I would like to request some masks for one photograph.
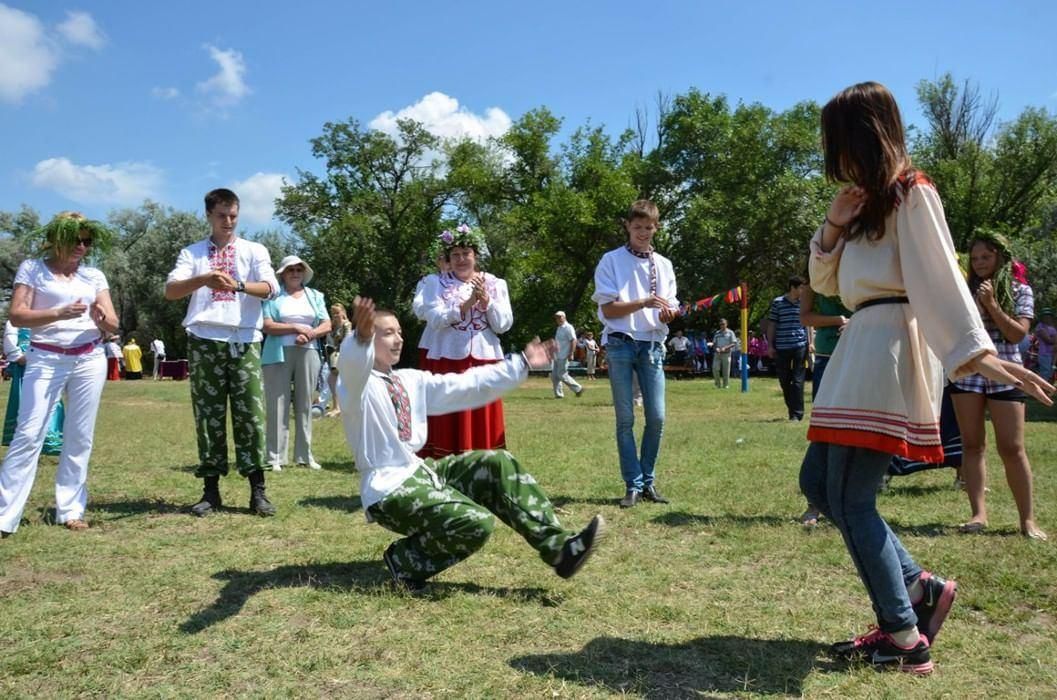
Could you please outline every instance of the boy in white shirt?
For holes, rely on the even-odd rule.
[[[462,374],[436,374],[412,369],[393,370],[404,345],[399,321],[392,312],[376,310],[371,299],[355,298],[352,322],[355,330],[346,337],[340,349],[338,394],[347,440],[361,475],[361,499],[368,519],[404,536],[386,548],[383,558],[397,587],[412,592],[423,590],[428,579],[471,555],[485,543],[494,528],[494,515],[520,534],[563,579],[573,576],[585,562],[602,535],[604,521],[599,514],[578,535],[562,528],[547,497],[531,477],[506,450],[477,450],[426,462],[416,455],[427,439],[427,417],[485,405],[525,381],[529,366],[543,367],[553,352],[553,345],[532,341],[522,353],[495,364],[472,368]]]
[[[265,412],[260,362],[263,318],[262,300],[276,297],[279,286],[265,246],[236,236],[240,199],[229,189],[215,189],[205,196],[206,215],[212,236],[182,249],[164,287],[168,301],[191,297],[183,324],[187,330],[192,404],[194,412],[200,464],[194,475],[204,481],[203,497],[191,507],[192,514],[202,517],[220,508],[219,478],[229,473],[226,424],[230,404],[237,471],[251,482],[250,511],[262,516],[273,516],[277,510],[266,498],[264,471],[272,469],[265,456]]]

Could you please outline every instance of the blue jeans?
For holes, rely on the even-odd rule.
[[[879,627],[889,633],[909,628],[918,623],[908,596],[907,587],[920,578],[922,571],[877,511],[876,504],[877,490],[891,460],[891,455],[872,450],[824,443],[810,443],[801,467],[800,486],[807,499],[821,510],[839,529],[854,563],[870,597]]]
[[[640,491],[653,484],[655,467],[661,440],[665,415],[665,378],[663,368],[663,348],[659,342],[639,341],[624,337],[609,335],[606,346],[609,376],[616,416],[616,439],[622,477],[628,489]],[[641,447],[641,457],[637,452],[634,431],[634,410],[632,386],[633,373],[637,375],[643,398],[645,424]]]

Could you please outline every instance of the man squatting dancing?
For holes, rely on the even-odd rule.
[[[376,310],[371,299],[356,297],[351,320],[355,329],[340,346],[338,394],[347,440],[361,475],[361,499],[368,519],[404,536],[390,545],[382,555],[397,588],[413,592],[422,591],[428,579],[468,557],[483,546],[495,527],[495,516],[519,533],[562,578],[572,577],[589,557],[605,529],[602,515],[597,514],[579,534],[563,529],[555,515],[553,505],[534,480],[506,450],[477,450],[425,462],[415,454],[427,440],[427,417],[487,405],[526,380],[529,367],[545,367],[553,353],[553,343],[530,342],[523,352],[498,363],[472,368],[461,374],[437,374],[411,369],[394,370],[404,343],[399,321],[391,311]]]

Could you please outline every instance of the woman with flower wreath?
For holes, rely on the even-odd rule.
[[[112,236],[104,225],[71,211],[57,215],[43,230],[43,257],[24,260],[16,273],[9,317],[13,325],[31,329],[17,427],[0,469],[0,532],[5,537],[17,530],[35,478],[39,457],[47,436],[47,420],[61,397],[65,394],[64,442],[57,467],[55,488],[56,522],[73,531],[89,528],[84,518],[87,501],[86,481],[100,399],[106,376],[102,338],[116,330],[118,323],[105,276],[97,269],[81,263],[93,246],[106,247]]]
[[[444,230],[439,237],[450,271],[426,277],[421,292],[421,316],[427,324],[426,332],[432,336],[422,369],[435,373],[461,373],[471,367],[495,363],[504,359],[499,335],[511,329],[513,316],[506,282],[490,273],[479,271],[479,260],[488,254],[483,235],[465,223],[453,230]],[[505,448],[505,430],[502,400],[497,400],[481,408],[428,417],[428,441],[420,452],[420,456],[439,458],[473,449]]]
[[[999,453],[1005,468],[1006,478],[1017,506],[1022,534],[1028,538],[1044,540],[1048,537],[1034,522],[1032,472],[1024,447],[1025,392],[1016,386],[991,379],[980,374],[973,374],[955,381],[951,389],[952,399],[962,437],[963,453],[962,473],[971,508],[971,519],[960,527],[962,532],[975,533],[985,530],[988,521],[985,500],[986,472],[986,449],[985,408],[990,414]],[[976,234],[969,248],[970,254],[968,284],[1000,359],[1020,364],[1022,360],[1018,345],[1028,332],[1034,313],[1034,300],[1032,287],[1014,277],[1009,242],[1001,234],[984,231]]]

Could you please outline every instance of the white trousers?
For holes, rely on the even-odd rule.
[[[582,387],[568,372],[567,367],[569,362],[568,358],[563,359],[555,358],[552,364],[551,377],[554,393],[556,397],[563,397],[562,383],[566,384],[577,394],[582,391]]]
[[[291,403],[291,382],[293,386],[293,405],[295,425],[294,459],[297,464],[308,464],[314,461],[311,451],[312,427],[311,411],[317,380],[321,366],[321,360],[314,343],[307,346],[284,346],[284,362],[262,365],[264,383],[267,424],[265,429],[269,464],[286,464],[289,453],[289,419]]]
[[[31,347],[28,351],[17,427],[10,446],[0,467],[0,530],[11,533],[17,530],[34,482],[47,430],[47,420],[59,399],[65,394],[64,441],[57,468],[55,485],[56,519],[59,524],[83,518],[88,498],[86,483],[93,442],[94,429],[102,391],[106,378],[106,359],[102,347],[80,356],[67,356]]]

